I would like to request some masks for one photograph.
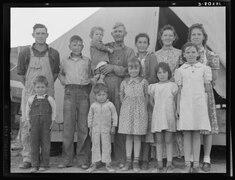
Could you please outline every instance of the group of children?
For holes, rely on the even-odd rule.
[[[153,135],[156,145],[158,165],[157,170],[162,173],[163,167],[163,146],[166,146],[167,160],[166,169],[171,171],[174,167],[172,163],[173,150],[172,139],[176,131],[183,131],[184,135],[184,146],[186,146],[185,157],[185,172],[198,172],[199,168],[200,142],[200,130],[211,130],[207,107],[206,96],[205,91],[208,92],[208,85],[212,79],[211,69],[198,61],[199,53],[198,47],[194,44],[189,42],[184,45],[182,49],[182,57],[186,62],[176,70],[174,74],[167,62],[160,62],[154,70],[156,75],[157,82],[150,84],[143,76],[143,71],[146,70],[139,58],[135,57],[128,61],[127,70],[129,75],[121,82],[119,97],[120,95],[121,105],[120,113],[118,115],[113,103],[108,98],[108,89],[104,80],[105,75],[101,73],[100,67],[109,63],[108,54],[114,52],[111,48],[106,46],[102,43],[103,29],[99,27],[93,27],[89,36],[92,38],[90,49],[91,57],[91,64],[84,66],[85,61],[79,63],[83,63],[83,70],[76,73],[84,84],[91,84],[95,98],[95,102],[90,105],[87,120],[89,131],[92,141],[92,164],[86,171],[93,172],[97,167],[99,161],[106,163],[106,168],[110,173],[115,171],[111,164],[111,135],[115,133],[117,128],[117,133],[126,134],[126,161],[125,166],[120,169],[124,171],[128,170],[132,167],[137,173],[140,169],[139,164],[142,137],[150,133]],[[53,98],[47,95],[47,89],[48,83],[44,76],[38,76],[34,82],[35,94],[29,98],[26,109],[26,115],[30,128],[32,152],[33,172],[37,171],[39,166],[39,157],[40,147],[43,158],[44,167],[49,167],[50,137],[51,129],[55,120],[55,102]],[[71,53],[70,58],[74,59],[74,63],[78,62],[77,60],[81,54],[83,46],[82,39],[78,36],[73,36],[70,40],[70,46]],[[68,65],[61,63],[62,72],[59,76],[62,85],[77,84],[73,82],[76,77],[68,77],[70,69]],[[148,107],[149,102],[154,110],[149,114]],[[193,154],[193,167],[191,170],[190,158]],[[72,96],[68,90],[66,90],[67,95]],[[132,155],[134,157],[132,166]],[[83,82],[85,77],[87,82]]]

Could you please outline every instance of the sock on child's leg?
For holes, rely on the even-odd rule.
[[[167,163],[166,167],[171,166],[172,166],[172,161],[167,161]]]
[[[126,159],[127,162],[131,162],[131,156],[127,156]]]
[[[139,160],[139,157],[135,157],[133,161],[133,162],[137,162],[138,164]]]
[[[199,161],[194,161],[193,163],[193,167],[199,167]]]
[[[204,156],[203,162],[210,163],[210,156]]]

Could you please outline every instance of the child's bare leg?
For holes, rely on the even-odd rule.
[[[193,165],[194,167],[198,167],[199,165],[200,149],[201,145],[200,138],[200,131],[193,131],[192,135],[193,137],[193,150],[192,148],[193,154],[193,163],[194,161]]]
[[[126,162],[124,167],[120,169],[125,171],[129,170],[129,169],[131,165],[131,158],[133,146],[133,135],[126,135]]]
[[[139,171],[139,159],[141,147],[141,136],[139,135],[134,135],[134,158],[133,167],[134,171]]]
[[[165,141],[166,145],[167,159],[167,167],[170,166],[172,166],[173,150],[172,137],[172,132],[165,132]]]
[[[163,132],[156,132],[156,142],[157,140],[156,147],[156,151],[158,164],[158,168],[162,169],[163,168],[162,153],[163,148],[162,150],[163,136]]]

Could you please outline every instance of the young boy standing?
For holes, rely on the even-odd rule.
[[[76,154],[78,166],[85,170],[89,167],[90,155],[91,153],[90,148],[91,144],[88,132],[87,117],[90,105],[90,101],[89,96],[91,89],[91,63],[90,59],[82,55],[82,50],[84,46],[82,38],[76,35],[75,35],[70,38],[69,45],[71,52],[70,56],[62,59],[60,67],[60,72],[58,77],[61,83],[65,87],[64,102],[63,116],[64,121],[63,138],[63,150],[64,162],[57,167],[60,168],[64,168],[73,166],[74,146],[74,136],[75,128],[77,125],[77,141]]]
[[[89,135],[91,136],[92,142],[92,163],[91,167],[86,171],[91,172],[93,172],[96,168],[97,162],[101,161],[105,163],[106,163],[106,168],[108,172],[112,172],[116,171],[111,167],[111,134],[115,134],[115,127],[117,127],[118,119],[117,113],[114,104],[107,99],[108,95],[108,89],[106,85],[102,83],[98,83],[94,86],[93,90],[95,97],[96,101],[92,104],[89,111],[88,118]]]
[[[52,97],[47,95],[48,86],[48,82],[45,76],[36,76],[34,83],[34,88],[36,95],[30,96],[27,102],[26,107],[26,124],[28,124],[30,136],[31,155],[32,167],[31,172],[44,171],[49,168],[50,146],[51,141],[50,140],[50,133],[56,118],[56,105],[55,101]],[[40,158],[40,147],[41,149],[41,159]]]
[[[21,109],[22,113],[22,117],[20,129],[20,135],[23,148],[22,152],[23,162],[18,168],[25,169],[31,168],[31,160],[30,137],[28,131],[27,133],[28,128],[26,124],[25,125],[26,119],[25,115],[26,111],[26,104],[29,97],[34,94],[34,90],[33,83],[36,76],[41,75],[46,76],[48,83],[48,95],[54,98],[54,83],[58,76],[59,71],[60,59],[59,52],[47,44],[46,41],[49,35],[48,31],[46,26],[42,24],[35,24],[33,27],[33,31],[32,35],[35,41],[32,46],[24,48],[19,54],[17,68],[17,73],[19,76],[24,87],[22,91]]]

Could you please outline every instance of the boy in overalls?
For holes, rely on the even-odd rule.
[[[27,169],[31,167],[30,146],[30,136],[29,136],[27,124],[25,124],[25,111],[26,103],[29,97],[34,94],[33,82],[36,76],[41,75],[46,76],[48,83],[48,95],[54,97],[54,83],[58,76],[59,71],[60,59],[58,51],[50,47],[46,44],[46,40],[48,36],[47,29],[45,25],[41,24],[34,24],[33,31],[32,35],[36,42],[31,46],[26,48],[19,53],[17,68],[17,74],[21,77],[21,81],[24,86],[22,93],[21,107],[22,113],[22,117],[20,129],[21,137],[21,141],[23,146],[22,155],[23,159],[23,163],[18,168]]]
[[[36,76],[34,83],[34,88],[36,95],[30,96],[27,102],[26,107],[26,123],[29,128],[30,138],[31,155],[32,167],[31,172],[44,171],[49,168],[50,146],[51,141],[50,140],[50,133],[56,118],[56,105],[55,101],[52,97],[47,95],[48,82],[45,76]],[[41,153],[39,152],[41,148]]]

